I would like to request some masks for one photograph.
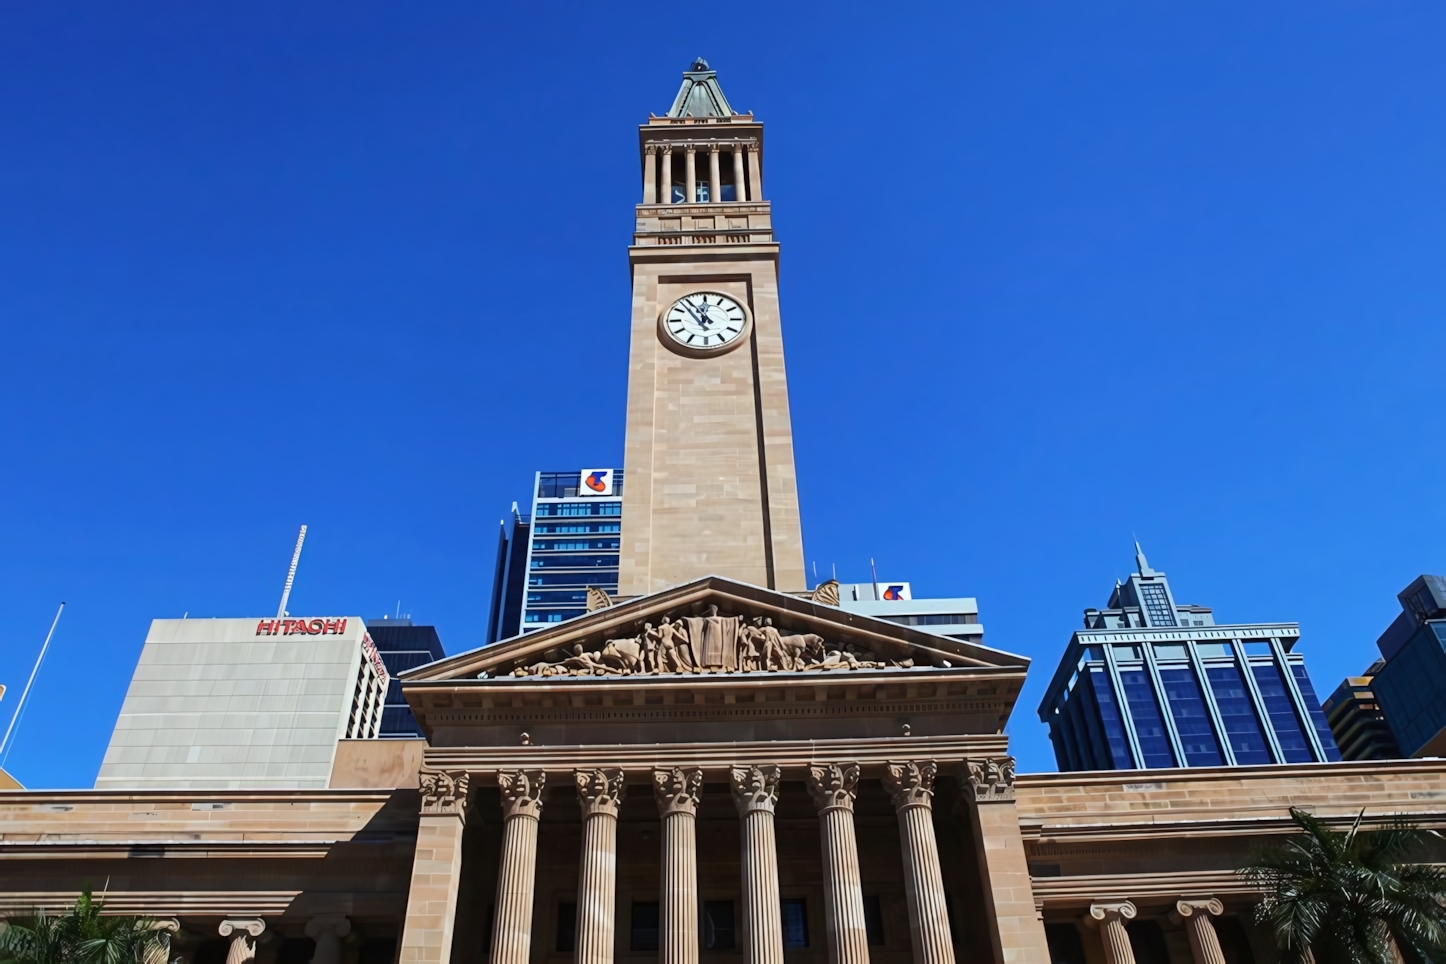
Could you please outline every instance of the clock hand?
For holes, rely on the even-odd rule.
[[[681,303],[700,327],[707,328],[709,323],[705,315],[700,317],[699,312],[686,300]]]

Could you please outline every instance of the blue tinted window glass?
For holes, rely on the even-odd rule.
[[[1222,765],[1224,761],[1199,686],[1191,669],[1161,669],[1160,674],[1167,701],[1184,749],[1188,764],[1192,766]]]
[[[1120,670],[1120,677],[1146,768],[1167,768],[1176,766],[1163,722],[1148,676],[1144,670]]]
[[[574,568],[617,567],[619,557],[615,554],[610,555],[581,555],[533,556],[530,565],[532,569],[546,568],[551,569]]]
[[[1285,683],[1276,664],[1272,663],[1251,666],[1277,740],[1288,763],[1313,762],[1314,756],[1295,712]]]
[[[1112,760],[1114,769],[1131,769],[1135,767],[1130,750],[1123,723],[1107,672],[1102,668],[1092,668],[1089,672],[1091,687]]]
[[[1312,724],[1323,747],[1328,761],[1341,761],[1341,756],[1326,718],[1303,664],[1291,664],[1291,670],[1308,710]]]
[[[1267,764],[1272,762],[1267,744],[1244,683],[1235,665],[1207,667],[1207,678],[1221,715],[1228,738],[1238,764]]]
[[[1173,612],[1169,604],[1168,597],[1163,586],[1158,584],[1142,584],[1140,588],[1141,597],[1152,626],[1176,626],[1176,621]]]

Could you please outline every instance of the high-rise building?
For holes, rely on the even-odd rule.
[[[1377,644],[1386,664],[1372,679],[1372,688],[1400,751],[1407,756],[1446,756],[1446,578],[1423,574],[1397,595],[1403,611],[1379,639]]]
[[[1083,629],[1074,634],[1038,711],[1048,727],[1061,771],[1334,761],[1341,758],[1300,654],[1292,651],[1300,636],[1298,623],[1215,625],[1210,608],[1177,603],[1164,573],[1151,569],[1137,543],[1137,572],[1116,586],[1105,609],[1086,609]]]
[[[977,599],[969,597],[913,598],[910,581],[881,581],[876,583],[840,584],[839,589],[839,606],[846,611],[867,615],[961,640],[982,642],[985,628],[979,623]]]
[[[540,472],[536,474],[531,514],[523,516],[514,504],[511,530],[504,528],[498,550],[488,642],[495,642],[585,614],[589,587],[617,596],[620,534],[624,472],[614,469],[584,469],[564,472]]]
[[[446,657],[436,627],[413,625],[410,618],[385,618],[368,622],[368,631],[390,677],[386,694],[379,734],[380,738],[413,738],[423,736],[423,732],[401,692],[399,674]]]
[[[1400,758],[1401,754],[1372,688],[1374,676],[1385,664],[1384,659],[1375,661],[1363,676],[1347,677],[1324,702],[1322,707],[1344,760],[1379,760]]]

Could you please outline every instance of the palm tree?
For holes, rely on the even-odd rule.
[[[1422,831],[1398,820],[1383,829],[1362,832],[1363,810],[1347,833],[1333,831],[1313,816],[1292,807],[1291,818],[1303,832],[1264,852],[1239,872],[1265,894],[1257,909],[1257,918],[1272,925],[1283,964],[1396,964],[1400,961],[1440,962],[1446,959],[1446,871],[1429,864],[1406,862],[1425,843]]]
[[[165,961],[169,953],[169,935],[155,928],[152,920],[141,917],[103,914],[103,901],[95,901],[89,891],[81,894],[72,910],[63,915],[53,917],[38,909],[32,918],[10,920],[0,937],[0,964],[150,964],[154,961]]]

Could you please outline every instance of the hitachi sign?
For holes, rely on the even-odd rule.
[[[259,621],[255,635],[259,636],[282,635],[340,635],[346,632],[348,618],[329,618],[297,619],[283,618],[281,619],[263,619]]]

